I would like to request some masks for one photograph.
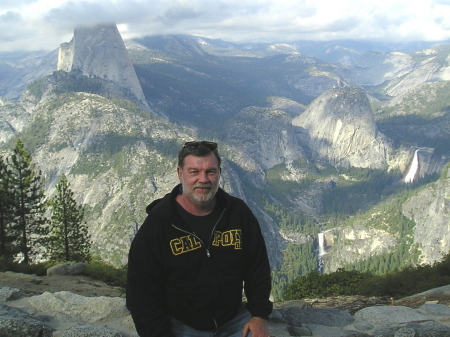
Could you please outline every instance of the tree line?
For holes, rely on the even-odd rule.
[[[48,200],[44,192],[45,181],[40,170],[36,166],[30,154],[25,150],[23,142],[18,139],[14,149],[9,157],[0,156],[0,257],[27,264],[44,260],[80,262],[90,260],[91,241],[86,222],[84,222],[84,208],[76,203],[66,175],[62,175],[56,186],[56,194]]]
[[[376,275],[370,271],[365,271],[349,270],[342,268],[337,269],[336,271],[328,274],[320,274],[317,270],[313,270],[306,275],[301,276],[297,278],[284,289],[284,300],[301,300],[307,298],[322,298],[327,297],[359,295],[366,296],[388,296],[396,299],[420,293],[430,289],[441,287],[449,284],[450,278],[450,252],[444,256],[442,260],[429,264],[414,266],[405,266],[380,275]]]

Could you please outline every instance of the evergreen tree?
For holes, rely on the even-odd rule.
[[[56,186],[57,191],[57,195],[50,200],[50,205],[52,209],[50,242],[49,253],[51,260],[64,261],[88,261],[90,258],[90,249],[91,243],[86,222],[83,223],[84,213],[82,206],[78,206],[73,197],[73,193],[70,188],[70,185],[64,173]]]
[[[45,241],[48,230],[48,226],[44,215],[45,211],[44,182],[41,176],[41,172],[36,170],[36,166],[32,161],[31,157],[24,148],[22,141],[18,139],[16,146],[10,159],[11,179],[11,189],[14,202],[14,209],[12,213],[13,217],[12,221],[14,230],[18,231],[20,245],[19,250],[22,256],[22,263],[30,263],[32,256],[35,256],[42,251],[42,245]]]
[[[0,156],[0,257],[9,258],[13,257],[17,252],[14,248],[14,243],[18,241],[17,231],[12,230],[11,225],[13,206],[13,201],[10,184],[11,184],[11,172],[3,158]]]

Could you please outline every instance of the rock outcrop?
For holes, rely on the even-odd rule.
[[[101,24],[93,26],[79,27],[75,29],[73,38],[70,42],[61,44],[59,49],[57,69],[68,72],[79,70],[84,75],[90,78],[96,77],[114,82],[120,88],[125,91],[129,91],[140,104],[148,108],[142,89],[121,36],[115,24]]]
[[[450,286],[445,286],[407,298],[403,302],[412,306],[398,305],[388,305],[376,300],[359,297],[329,299],[327,308],[327,301],[294,301],[275,303],[273,312],[268,321],[271,337],[301,336],[332,337],[396,337],[403,336],[426,337],[450,337],[450,310],[449,306]],[[28,297],[23,296],[20,289],[1,287],[2,282],[0,278],[0,336],[33,337],[137,337],[131,317],[125,306],[125,299],[121,297],[86,297],[66,291],[52,293],[48,292]],[[437,299],[436,295],[443,300],[424,302],[428,299]],[[339,302],[338,307],[330,307]],[[316,306],[320,302],[321,306]]]
[[[310,104],[307,110],[292,120],[293,125],[306,129],[309,133],[310,140],[309,144],[313,152],[313,157],[318,160],[323,159],[334,165],[346,167],[350,166],[366,168],[384,168],[392,147],[388,139],[378,131],[367,96],[363,90],[353,87],[346,87],[331,90],[323,94]]]
[[[31,117],[30,115],[24,108],[4,99],[0,99],[0,143],[3,143],[12,138],[16,133],[21,131],[30,123]]]
[[[420,262],[430,264],[441,259],[443,255],[447,254],[450,250],[450,170],[446,169],[441,173],[441,178],[433,184],[428,186],[417,194],[409,199],[403,204],[402,209],[403,214],[409,218],[415,221],[416,225],[414,229],[414,242],[419,245],[421,253]],[[431,243],[440,243],[438,244],[429,244]]]
[[[52,276],[38,277],[34,275],[18,274],[10,272],[0,273],[0,336],[31,337],[137,337],[133,321],[125,305],[124,294],[117,296],[108,296],[92,293],[88,296],[61,289],[72,287],[74,282],[81,281],[82,276],[69,276],[73,273],[69,266],[79,270],[81,264],[63,264],[58,266],[62,274],[66,271],[66,279],[60,273]],[[450,286],[444,286],[396,301],[383,297],[348,296],[298,301],[276,302],[268,323],[271,337],[300,336],[337,337],[349,336],[360,337],[368,336],[387,337],[409,336],[420,337],[433,337],[450,336]],[[48,284],[47,290],[33,295],[29,295],[36,286]],[[21,288],[8,287],[13,282]],[[52,291],[54,286],[58,286],[59,291]],[[86,292],[91,286],[86,286],[82,291]],[[112,288],[104,284],[102,288]]]
[[[357,83],[362,86],[374,86],[382,84],[382,83],[404,75],[413,70],[415,63],[411,55],[399,52],[378,52],[370,51],[372,52],[367,52],[359,56],[350,68],[354,74]]]
[[[369,221],[363,220],[350,224],[344,228],[335,228],[324,232],[327,254],[323,257],[324,263],[324,268],[325,272],[332,272],[344,265],[354,263],[357,261],[370,260],[372,256],[376,256],[383,253],[387,253],[393,250],[398,244],[398,237],[394,234],[385,229],[372,227]],[[381,217],[385,215],[381,212],[375,216]]]
[[[68,263],[64,264],[59,264],[47,269],[47,276],[56,275],[80,275],[86,273],[87,269],[87,268],[86,264],[82,263],[76,263],[74,264]]]
[[[290,116],[282,110],[277,110],[268,108],[250,107],[243,110],[235,116],[226,124],[224,129],[227,141],[230,145],[234,145],[241,152],[235,152],[230,158],[241,164],[243,168],[252,171],[270,168],[278,164],[289,162],[306,157],[305,151],[302,147],[297,134],[299,130],[292,126]]]

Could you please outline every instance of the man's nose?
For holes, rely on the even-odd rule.
[[[199,175],[199,179],[197,179],[201,182],[209,182],[209,178],[207,172],[201,172]]]

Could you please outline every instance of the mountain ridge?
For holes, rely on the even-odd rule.
[[[271,263],[280,289],[299,275],[316,268],[317,232],[326,231],[328,272],[344,264],[358,263],[358,250],[365,249],[368,253],[397,254],[395,246],[406,232],[390,233],[383,229],[385,222],[374,207],[396,193],[409,188],[403,181],[416,149],[420,147],[418,179],[411,186],[412,190],[427,182],[425,178],[440,172],[449,159],[444,145],[449,136],[444,129],[438,134],[432,131],[448,116],[443,103],[437,117],[425,109],[421,110],[430,122],[400,125],[395,124],[396,113],[389,115],[385,110],[389,100],[379,101],[372,96],[374,88],[363,89],[354,82],[352,72],[343,66],[327,63],[295,53],[288,55],[279,54],[264,58],[244,57],[227,58],[209,54],[188,43],[196,39],[159,39],[170,42],[166,52],[137,45],[130,50],[130,56],[149,109],[144,109],[127,100],[123,88],[108,78],[83,76],[82,69],[62,69],[33,82],[16,102],[4,102],[0,107],[0,132],[3,154],[17,136],[22,138],[46,176],[46,193],[51,196],[53,187],[62,173],[67,175],[78,202],[86,207],[86,214],[98,256],[115,265],[125,264],[128,246],[136,228],[144,220],[146,204],[168,192],[176,182],[176,152],[184,141],[202,138],[217,140],[223,160],[224,175],[221,184],[227,191],[247,201],[259,219],[268,245]],[[420,256],[420,246],[436,246],[432,239],[421,242],[416,238],[404,243],[413,257]],[[367,221],[358,223],[350,236],[347,224],[365,211],[367,218],[381,219],[375,225]],[[443,202],[442,211],[426,209],[414,210],[414,219],[428,212],[447,218],[448,204]],[[364,236],[369,244],[384,230],[386,241],[379,239],[373,250],[356,239]],[[449,177],[442,179],[442,192],[450,184]],[[397,221],[391,208],[382,214]],[[427,81],[420,77],[412,88],[426,88],[418,85]],[[438,244],[450,249],[446,238]],[[356,254],[341,255],[350,247]],[[422,259],[436,258],[425,251]],[[420,129],[428,138],[416,137]],[[384,244],[393,249],[376,250]],[[419,201],[412,199],[411,204],[419,207]],[[441,221],[426,226],[442,226]],[[89,63],[101,68],[101,62]],[[186,45],[191,52],[183,55]],[[370,260],[372,255],[359,255]],[[301,265],[298,270],[288,266]],[[92,74],[102,74],[94,68]],[[348,199],[353,205],[343,204]]]

